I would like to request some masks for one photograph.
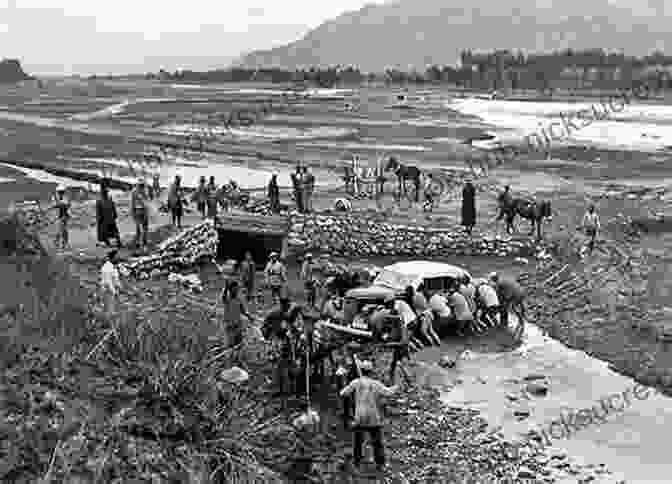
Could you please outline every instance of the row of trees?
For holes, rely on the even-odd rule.
[[[291,83],[329,87],[340,85],[356,85],[366,82],[379,82],[393,84],[445,83],[465,87],[551,90],[556,87],[577,88],[594,87],[598,88],[630,86],[635,80],[660,79],[660,89],[672,87],[669,76],[662,74],[672,67],[672,57],[657,52],[641,57],[626,56],[621,53],[610,53],[600,49],[573,50],[567,49],[543,54],[526,54],[521,51],[497,50],[490,52],[475,52],[466,49],[460,53],[460,66],[436,65],[428,66],[424,71],[390,68],[381,73],[365,73],[353,66],[312,67],[307,69],[262,68],[258,69],[236,67],[205,72],[181,70],[172,73],[161,70],[158,74],[146,74],[148,79],[163,79],[186,82],[252,82]]]

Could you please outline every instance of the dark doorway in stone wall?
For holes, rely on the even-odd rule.
[[[268,255],[273,251],[282,253],[285,238],[285,234],[274,234],[237,231],[222,229],[218,229],[218,236],[217,259],[221,261],[228,259],[240,260],[246,251],[250,251],[257,266],[263,268],[268,260]]]

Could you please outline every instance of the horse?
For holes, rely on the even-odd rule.
[[[531,222],[531,228],[529,235],[533,234],[536,227],[538,240],[542,238],[541,227],[544,220],[552,218],[551,202],[546,200],[542,201],[529,200],[518,198],[514,198],[507,206],[503,207],[507,224],[507,232],[510,233],[511,229],[515,229],[513,223],[517,215]]]
[[[406,181],[408,180],[412,181],[415,187],[415,202],[418,203],[420,194],[421,177],[422,171],[417,167],[404,165],[397,160],[393,155],[389,159],[384,169],[385,173],[392,170],[398,179],[399,195],[407,195]]]

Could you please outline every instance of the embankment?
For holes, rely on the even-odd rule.
[[[508,257],[533,255],[536,248],[536,242],[528,237],[502,237],[476,233],[472,236],[467,235],[460,226],[439,228],[388,223],[381,215],[359,213],[355,214],[335,215],[316,214],[308,216],[296,215],[291,218],[288,245],[293,252],[312,250],[342,256],[360,257],[394,255],[431,257],[463,255],[478,255]]]

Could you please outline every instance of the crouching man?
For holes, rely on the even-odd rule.
[[[482,322],[491,327],[495,327],[498,326],[501,309],[499,298],[495,289],[487,281],[483,280],[476,286],[476,295],[475,295],[478,317]]]
[[[361,465],[364,437],[368,433],[371,438],[376,466],[378,471],[383,471],[385,467],[385,454],[382,430],[383,420],[380,405],[382,397],[392,397],[398,390],[398,386],[388,387],[372,377],[373,366],[370,361],[364,361],[359,364],[362,375],[350,383],[340,391],[340,395],[344,397],[352,395],[354,399],[355,413],[353,423],[353,464],[357,468]]]

